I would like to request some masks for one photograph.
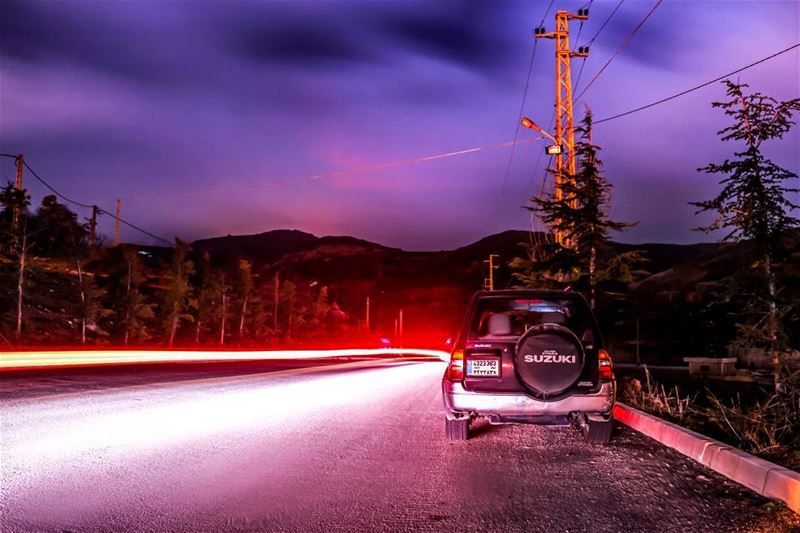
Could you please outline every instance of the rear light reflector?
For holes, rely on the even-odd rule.
[[[450,361],[445,376],[450,381],[462,381],[464,378],[464,350],[456,350],[452,352]]]
[[[613,365],[610,354],[606,350],[602,349],[598,351],[598,360],[599,380],[613,380]]]

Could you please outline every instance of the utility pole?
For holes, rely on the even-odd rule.
[[[278,322],[279,300],[279,274],[280,273],[276,272],[274,278],[274,299],[273,328],[276,333],[278,329]]]
[[[484,260],[483,262],[489,264],[489,273],[488,278],[484,278],[484,288],[490,291],[494,291],[494,270],[498,269],[500,265],[495,265],[493,262],[494,258],[498,258],[500,256],[497,254],[490,254],[488,260]]]
[[[402,348],[404,343],[404,329],[403,316],[403,312],[402,307],[399,311],[398,321],[399,341],[399,347]]]
[[[116,204],[116,212],[114,234],[114,245],[117,246],[120,242],[119,231],[120,223],[121,203],[121,199],[117,197]]]
[[[225,339],[225,327],[226,317],[227,295],[224,287],[222,292],[221,311],[221,321],[219,343],[220,345],[224,345]]]
[[[554,32],[545,32],[545,28],[535,28],[535,38],[556,39],[556,107],[555,142],[562,147],[555,155],[556,161],[556,200],[563,200],[563,184],[568,179],[572,179],[576,172],[573,102],[573,90],[571,76],[571,57],[588,57],[588,47],[580,47],[577,52],[571,50],[569,43],[569,20],[588,20],[588,10],[580,9],[577,14],[562,10],[557,11],[555,15],[556,28]],[[563,246],[569,246],[566,238],[556,231],[556,240]]]
[[[365,324],[367,331],[370,331],[370,298],[368,295],[366,298],[365,320]]]
[[[98,209],[97,205],[92,205],[92,213],[91,217],[89,221],[89,235],[90,247],[93,251],[96,247],[96,229]]]
[[[16,165],[16,176],[15,189],[21,194],[23,187],[23,175],[24,161],[23,154],[19,154],[15,159]],[[13,213],[13,228],[17,230],[21,213],[20,206],[15,206]]]

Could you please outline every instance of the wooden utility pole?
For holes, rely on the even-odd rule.
[[[370,298],[368,295],[366,298],[365,320],[365,325],[368,332],[370,329]]]
[[[219,344],[224,346],[225,331],[226,313],[227,295],[225,290],[223,287],[221,307],[221,322]]]
[[[494,271],[500,266],[494,264],[494,258],[498,258],[500,256],[497,254],[490,254],[488,260],[484,260],[483,262],[489,264],[489,273],[488,278],[484,278],[484,288],[490,291],[494,291]]]
[[[570,49],[569,38],[569,20],[588,20],[588,10],[580,9],[577,14],[562,10],[557,11],[555,16],[556,28],[554,32],[545,32],[543,28],[536,28],[535,37],[539,38],[556,39],[556,108],[555,141],[561,148],[555,156],[556,162],[556,185],[555,194],[557,202],[563,199],[563,185],[565,181],[575,175],[576,171],[573,101],[573,90],[571,76],[571,57],[588,57],[588,48],[581,47],[577,52]],[[563,246],[569,246],[567,239],[557,230],[555,239]]]
[[[404,328],[403,311],[402,307],[399,311],[398,321],[399,341],[399,347],[402,348],[404,343]]]
[[[95,204],[92,207],[92,213],[91,217],[89,221],[89,235],[90,247],[92,250],[96,248],[96,244],[97,240],[96,235],[96,231],[98,208]]]
[[[273,328],[276,333],[278,329],[278,322],[279,302],[280,296],[279,291],[280,287],[279,278],[279,274],[280,273],[276,272],[274,278],[274,307]]]
[[[119,228],[120,228],[121,198],[117,198],[116,203],[116,212],[114,232],[114,244],[115,246],[119,245],[120,241]]]
[[[23,189],[23,175],[24,161],[23,154],[19,154],[16,158],[16,177],[15,188],[20,194]],[[13,214],[13,227],[16,231],[18,227],[21,214],[21,206],[17,205],[14,209]]]

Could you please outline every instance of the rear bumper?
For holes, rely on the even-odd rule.
[[[444,407],[450,417],[471,414],[483,416],[515,417],[556,416],[567,415],[574,412],[590,414],[608,414],[612,411],[615,395],[615,381],[602,382],[599,391],[588,394],[572,395],[562,399],[549,401],[539,400],[524,394],[514,393],[479,393],[465,390],[462,383],[443,380],[442,384],[443,390]]]

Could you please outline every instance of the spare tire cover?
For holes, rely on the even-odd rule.
[[[567,328],[553,324],[546,324],[530,328],[518,341],[515,354],[515,368],[520,381],[533,392],[545,396],[561,393],[574,384],[581,375],[584,364],[584,353],[579,339]]]

